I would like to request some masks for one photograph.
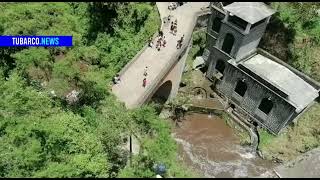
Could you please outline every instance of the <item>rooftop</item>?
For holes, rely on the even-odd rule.
[[[318,97],[318,91],[286,67],[260,54],[257,54],[247,60],[240,63],[251,71],[259,76],[288,95],[287,100],[293,104],[296,108],[296,112],[300,112],[302,110],[311,102]]]
[[[233,3],[228,5],[223,8],[228,11],[232,14],[235,15],[240,18],[251,24],[253,24],[265,18],[270,16],[275,13],[275,11],[269,7],[269,6],[262,2],[235,2]]]

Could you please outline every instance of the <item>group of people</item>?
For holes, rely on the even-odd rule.
[[[161,49],[161,47],[166,47],[167,42],[165,37],[163,31],[159,31],[159,35],[157,36],[156,41],[155,47],[159,52]],[[175,36],[176,36],[177,32],[177,19],[176,19],[173,21],[171,21],[172,16],[170,14],[167,18],[167,21],[164,22],[170,24],[170,20],[171,22],[170,32]],[[143,77],[142,87],[146,87],[147,83],[148,67],[147,65],[144,70]],[[169,7],[169,10],[173,10],[182,5],[184,3],[170,3]],[[185,37],[184,33],[183,36],[177,41],[177,45],[176,48],[179,49],[181,48],[184,40],[184,35]],[[120,82],[120,77],[118,73],[114,78],[113,80],[114,84],[119,84]],[[148,46],[152,48],[154,47],[154,43],[152,38],[151,39],[150,37]]]
[[[176,2],[171,2],[168,6],[169,11],[170,10],[174,10],[178,7],[178,3]]]
[[[170,31],[174,36],[177,34],[177,18],[174,22],[172,20],[171,24]]]
[[[186,2],[171,2],[168,7],[169,10],[174,10],[178,7],[181,6]]]
[[[121,82],[120,77],[119,73],[118,75],[117,73],[116,75],[113,79],[113,83],[115,84],[119,84]]]
[[[146,87],[147,83],[147,79],[146,78],[148,74],[147,70],[148,72],[148,66],[146,66],[144,70],[143,76],[144,76],[143,82],[142,85],[144,87]]]
[[[144,70],[143,76],[144,76],[142,84],[143,87],[146,87],[147,83],[147,78],[146,80],[148,73],[148,66],[146,66]],[[116,75],[113,79],[113,83],[115,84],[119,84],[121,82],[120,77],[119,73],[118,75],[117,73]]]
[[[164,35],[162,31],[161,32],[160,30],[159,35],[157,38],[156,48],[159,52],[161,48],[162,47],[166,47],[166,40]]]
[[[159,52],[161,49],[161,47],[166,47],[167,40],[166,42],[165,36],[164,36],[162,31],[160,31],[158,36],[157,39],[156,45],[155,47]],[[153,48],[151,47],[153,47],[153,42],[151,37],[149,40],[149,47]]]

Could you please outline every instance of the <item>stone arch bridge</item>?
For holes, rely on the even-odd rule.
[[[170,13],[178,22],[178,31],[176,37],[169,32],[170,24],[162,22],[161,29],[164,33],[167,42],[167,46],[159,51],[146,45],[120,72],[120,76],[121,82],[112,87],[112,92],[118,97],[120,101],[124,102],[127,108],[134,108],[139,106],[153,98],[169,99],[173,97],[177,94],[187,55],[192,41],[192,33],[196,26],[206,24],[207,17],[211,12],[209,8],[209,2],[189,2],[173,11],[168,11],[169,2],[157,2],[157,6],[161,19],[164,20]],[[143,73],[146,66],[148,66],[147,86],[142,88]],[[183,34],[185,35],[183,44],[181,49],[176,49],[177,40],[179,40]]]

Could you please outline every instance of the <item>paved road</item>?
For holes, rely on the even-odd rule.
[[[169,25],[163,25],[162,29],[167,42],[167,46],[159,51],[153,48],[148,47],[140,56],[135,62],[131,64],[129,68],[121,75],[121,82],[118,84],[113,86],[112,89],[113,93],[118,97],[120,101],[124,102],[127,108],[132,108],[136,106],[139,100],[145,93],[147,88],[156,78],[169,62],[171,58],[176,55],[178,51],[176,48],[177,40],[181,38],[182,35],[188,32],[193,29],[193,18],[197,12],[199,12],[202,7],[207,7],[209,4],[209,2],[189,2],[173,11],[170,12],[167,8],[169,4],[168,2],[157,2],[157,6],[160,13],[160,16],[162,19],[170,14],[174,16],[173,21],[175,18],[178,20],[177,31],[178,29],[177,36],[172,35],[169,31]],[[146,66],[148,66],[147,87],[142,87],[143,73]],[[189,39],[185,35],[185,39]]]

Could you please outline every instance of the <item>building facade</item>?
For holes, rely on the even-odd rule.
[[[206,74],[207,78],[213,81],[215,90],[220,95],[241,113],[246,115],[251,121],[256,122],[267,129],[274,134],[278,134],[282,128],[291,122],[309,107],[312,103],[319,95],[319,87],[313,83],[303,75],[276,58],[266,52],[257,48],[272,15],[275,11],[262,2],[235,2],[225,6],[221,3],[216,2],[211,4],[212,14],[208,23],[207,36],[207,42],[205,51],[207,58],[205,58],[208,69]]]

